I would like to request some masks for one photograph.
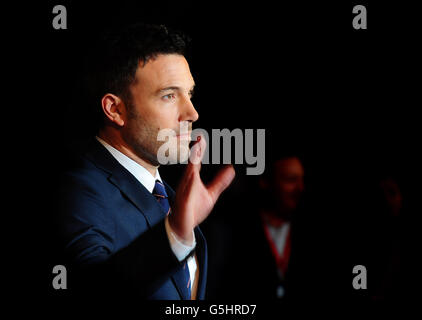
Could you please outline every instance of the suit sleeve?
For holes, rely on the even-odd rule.
[[[112,287],[122,287],[132,289],[145,296],[149,295],[162,285],[177,269],[181,264],[172,251],[166,231],[164,220],[160,222],[142,234],[126,247],[117,251],[115,247],[116,227],[114,221],[107,215],[106,200],[93,181],[97,181],[88,175],[78,174],[68,174],[63,181],[59,199],[60,207],[59,222],[60,232],[64,239],[67,257],[78,278],[77,285],[85,286],[88,282],[93,287],[101,288],[105,286]]]

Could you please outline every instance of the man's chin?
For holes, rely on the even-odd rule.
[[[182,164],[184,164],[188,163],[189,155],[190,157],[189,141],[184,141],[179,145],[178,150],[178,162]]]
[[[188,163],[189,155],[190,155],[189,150],[187,151],[181,151],[178,153],[178,157],[177,162],[180,164],[186,164]]]
[[[157,161],[158,165],[162,165],[181,164],[187,164],[189,160],[189,152],[179,152],[176,157],[166,157],[160,161],[157,157]]]

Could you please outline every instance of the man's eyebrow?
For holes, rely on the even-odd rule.
[[[159,93],[170,90],[180,90],[181,88],[177,86],[169,86],[171,87],[166,87],[158,90],[158,94]]]
[[[165,91],[174,90],[180,91],[182,90],[181,87],[175,86],[169,86],[171,87],[166,87],[158,90],[157,93],[161,93]],[[194,84],[189,91],[192,92],[194,91],[195,84]]]

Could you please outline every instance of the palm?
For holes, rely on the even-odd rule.
[[[174,212],[172,215],[172,226],[183,239],[185,235],[191,234],[192,229],[205,220],[211,211],[220,195],[230,184],[234,177],[234,170],[232,166],[225,167],[221,170],[210,184],[204,185],[200,177],[200,165],[206,146],[204,139],[201,139],[192,149],[191,161],[187,166],[186,171],[176,192],[176,197],[174,205]]]

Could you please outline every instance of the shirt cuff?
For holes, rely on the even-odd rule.
[[[185,242],[179,237],[174,233],[168,221],[168,217],[166,217],[165,220],[165,227],[170,244],[171,247],[173,252],[178,259],[179,261],[183,261],[191,252],[195,247],[196,245],[196,241],[194,232],[192,229],[193,239],[193,243],[191,244]]]

